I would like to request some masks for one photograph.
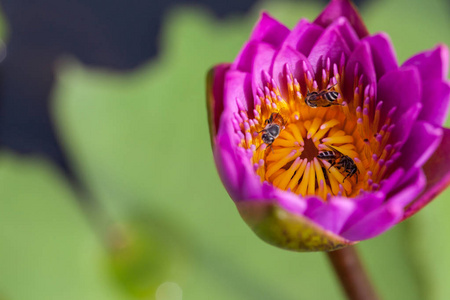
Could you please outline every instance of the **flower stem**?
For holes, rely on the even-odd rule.
[[[336,274],[340,281],[341,285],[345,292],[349,300],[380,300],[359,258],[355,246],[350,246],[342,249],[330,252],[327,252]]]

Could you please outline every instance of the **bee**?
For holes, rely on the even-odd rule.
[[[335,165],[338,170],[344,169],[343,171],[346,175],[343,180],[343,182],[349,177],[351,178],[354,174],[359,174],[359,171],[353,159],[348,156],[343,154],[337,150],[330,146],[334,151],[326,151],[319,153],[317,157],[322,160],[325,160],[331,164],[328,170]],[[356,176],[356,182],[358,182],[358,176]]]
[[[337,162],[337,167],[338,169],[343,168],[346,175],[344,178],[343,182],[344,182],[346,178],[351,177],[356,174],[359,174],[359,171],[353,159],[348,156],[344,155],[344,157],[343,155],[338,163]],[[358,176],[356,176],[356,184],[358,181]]]
[[[265,120],[265,127],[261,132],[263,133],[261,137],[264,143],[271,146],[274,141],[279,135],[281,131],[281,128],[284,126],[285,122],[281,115],[278,113],[272,113],[270,117],[270,118]]]
[[[314,108],[321,107],[328,107],[332,105],[340,105],[337,101],[337,99],[339,95],[339,93],[335,91],[330,91],[336,84],[326,89],[322,90],[318,92],[309,92],[309,90],[305,99],[305,103],[310,107]]]
[[[331,164],[328,170],[333,166],[336,164],[336,160],[338,159],[338,155],[333,151],[323,151],[325,152],[320,152],[317,157],[322,160],[325,160]]]

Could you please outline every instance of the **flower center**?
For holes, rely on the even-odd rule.
[[[314,158],[318,156],[319,152],[316,146],[312,140],[310,139],[312,138],[309,138],[304,141],[304,142],[302,154],[300,155],[300,159],[306,159],[309,161],[313,160]]]
[[[396,148],[388,144],[390,132],[394,126],[389,124],[395,109],[391,110],[379,129],[382,101],[375,105],[373,86],[364,83],[363,75],[353,78],[353,99],[345,99],[342,92],[343,62],[339,68],[335,64],[331,72],[328,59],[326,66],[322,71],[320,87],[308,70],[305,75],[304,87],[295,79],[286,64],[282,75],[285,80],[278,86],[268,74],[264,72],[265,85],[258,90],[252,119],[248,119],[248,112],[243,108],[235,117],[235,129],[241,139],[240,146],[250,151],[249,158],[254,165],[255,172],[260,178],[283,190],[287,190],[303,196],[314,195],[326,199],[333,195],[340,195],[348,197],[355,197],[363,191],[377,190],[389,167],[397,157]]]

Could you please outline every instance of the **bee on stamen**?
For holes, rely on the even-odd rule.
[[[350,179],[353,175],[358,174],[359,174],[359,171],[353,159],[348,156],[344,155],[337,164],[337,168],[339,169],[343,168],[346,175],[343,180],[343,182],[344,182],[346,178],[350,177]],[[358,183],[358,176],[356,175],[356,183]]]
[[[330,91],[336,84],[326,89],[322,90],[318,92],[312,91],[314,92],[309,92],[309,89],[304,101],[308,106],[313,108],[322,107],[329,107],[333,105],[341,105],[341,104],[337,102],[338,96],[339,98],[339,93],[335,91]]]
[[[283,126],[285,125],[285,121],[279,113],[272,113],[270,117],[270,118],[265,120],[265,128],[261,131],[259,133],[263,132],[261,137],[263,142],[268,145],[271,146],[272,144],[279,135]]]
[[[354,174],[359,174],[359,171],[353,159],[348,156],[343,154],[331,146],[327,146],[333,149],[333,151],[326,151],[319,153],[317,157],[322,160],[324,160],[331,164],[328,170],[332,167],[336,165],[336,167],[340,172],[343,168],[342,172],[346,174],[343,180],[343,183],[347,178],[351,178]],[[356,176],[356,183],[358,183],[358,176]]]
[[[336,163],[336,161],[338,158],[335,152],[331,151],[322,151],[324,152],[320,152],[317,157],[322,160],[326,160],[327,162],[331,164],[328,170]]]

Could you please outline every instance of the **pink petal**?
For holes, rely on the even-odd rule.
[[[446,45],[439,45],[432,50],[426,51],[418,54],[412,57],[405,62],[402,66],[414,66],[418,68],[422,80],[426,80],[435,79],[445,80],[447,76],[448,72],[449,64],[449,53],[448,49]]]
[[[274,187],[272,186],[267,186],[265,190],[259,176],[255,174],[253,165],[250,163],[248,155],[244,154],[244,149],[240,148],[241,153],[238,153],[237,158],[241,167],[240,171],[241,171],[240,192],[241,196],[243,200],[250,200],[271,199],[267,197],[273,193]],[[270,191],[270,193],[267,192]]]
[[[408,170],[414,171],[414,168],[421,168],[424,164],[435,151],[441,142],[443,133],[442,128],[434,126],[426,122],[420,121],[413,124],[412,130],[413,134],[410,134],[408,139],[404,145],[400,150],[402,154],[401,159],[399,162],[398,167],[403,168],[407,171],[403,179],[405,182],[411,175]]]
[[[449,110],[450,102],[450,82],[444,82],[439,79],[438,80],[432,79],[433,80],[428,80],[423,83],[423,87],[422,98],[423,108],[418,118],[419,120],[423,120],[428,122],[437,126],[442,126],[447,118]]]
[[[378,83],[377,90],[378,99],[382,99],[383,103],[382,110],[382,116],[386,116],[393,107],[398,107],[394,115],[392,124],[396,124],[397,120],[411,107],[420,102],[421,88],[421,83],[418,70],[412,67],[406,68],[401,68],[387,73],[381,77]],[[381,120],[381,124],[383,124],[385,120]]]
[[[339,31],[334,27],[326,28],[326,30],[318,40],[312,49],[308,57],[309,60],[314,69],[315,73],[321,74],[321,70],[326,64],[327,58],[330,58],[331,66],[334,64],[340,65],[340,61],[342,54],[347,59],[351,52],[351,51],[345,40]]]
[[[273,61],[277,52],[276,49],[271,46],[267,44],[262,44],[261,43],[254,45],[255,47],[254,52],[255,50],[255,55],[253,60],[253,64],[252,71],[254,75],[257,74],[256,76],[261,76],[261,72],[265,70],[268,74],[269,73],[272,67]]]
[[[367,215],[360,221],[355,224],[342,233],[341,236],[352,241],[368,239],[378,235],[389,229],[401,220],[403,216],[404,206],[408,204],[411,200],[415,198],[422,189],[425,184],[425,177],[421,171],[418,175],[418,180],[414,181],[414,183],[401,191],[389,199],[386,203]]]
[[[252,40],[266,43],[276,47],[280,46],[290,31],[286,26],[270,16],[267,12],[263,12],[260,19],[253,30],[249,40]]]
[[[393,191],[396,188],[403,177],[406,171],[402,168],[396,168],[390,175],[386,176],[386,179],[381,181],[381,186],[380,190],[384,195],[393,194],[392,190]]]
[[[308,20],[302,19],[292,30],[285,40],[283,46],[289,46],[303,54],[303,55],[308,56],[310,52],[317,40],[322,34],[324,30],[323,28],[315,24],[311,24]]]
[[[236,58],[231,67],[233,69],[249,73],[255,72],[255,65],[257,69],[265,68],[267,72],[270,68],[274,55],[276,52],[276,48],[269,44],[256,41],[251,41],[246,43],[241,51]]]
[[[341,233],[346,231],[355,224],[359,222],[363,218],[371,212],[373,211],[381,205],[385,199],[385,194],[381,192],[373,192],[369,193],[365,193],[353,199],[355,206],[353,213],[349,216],[344,225],[341,229]]]
[[[362,38],[369,34],[357,10],[350,1],[346,0],[331,0],[330,3],[316,19],[314,23],[319,25],[325,28],[329,26],[333,21],[342,16],[348,19],[350,23],[355,30],[359,37]]]
[[[384,205],[379,208],[365,217],[362,221],[356,224],[348,230],[340,234],[345,238],[354,241],[364,240],[378,235],[395,225],[401,218],[403,210],[401,207],[393,205]]]
[[[306,85],[304,77],[305,72],[309,71],[314,74],[312,67],[309,62],[307,58],[302,54],[289,46],[283,45],[282,49],[278,52],[275,58],[273,66],[272,75],[274,79],[278,84],[282,93],[286,98],[288,94],[287,89],[286,67],[288,68],[294,77],[299,81],[302,91],[306,91]],[[302,68],[306,65],[306,69]]]
[[[360,40],[357,34],[354,29],[351,25],[347,18],[343,17],[339,17],[328,27],[330,28],[334,27],[336,31],[338,31],[345,41],[351,51],[353,51],[356,46],[360,41]]]
[[[224,106],[223,102],[224,88],[224,80],[226,72],[230,69],[230,64],[226,63],[227,64],[221,64],[214,67],[209,71],[207,78],[207,99],[208,119],[210,127],[210,133],[213,138],[217,133],[220,117]]]
[[[364,38],[362,41],[366,42],[370,45],[372,56],[373,63],[375,67],[377,79],[378,80],[386,73],[390,71],[395,70],[398,68],[397,60],[394,48],[390,39],[388,35],[384,33],[380,33],[375,35]]]
[[[253,99],[251,87],[251,75],[247,73],[242,72],[235,70],[231,70],[226,73],[225,77],[224,92],[224,110],[228,110],[234,112],[239,112],[238,103],[239,103],[241,107],[246,107],[250,112],[253,108]]]
[[[285,191],[282,191],[278,189],[274,189],[274,197],[282,208],[291,213],[299,215],[303,215],[303,214],[307,207],[307,204],[304,198],[299,196],[299,195],[289,192]]]
[[[240,140],[234,133],[234,129],[232,125],[233,112],[226,109],[222,115],[219,132],[215,139],[214,157],[219,174],[223,183],[231,198],[235,201],[240,201],[258,199],[267,199],[266,196],[271,194],[267,193],[267,189],[264,189],[259,177],[255,173],[244,148],[236,147]],[[274,188],[271,186],[269,190]]]
[[[346,81],[345,82],[345,94],[349,96],[350,99],[353,98],[354,84],[354,80],[355,76],[358,80],[361,75],[364,75],[365,84],[373,84],[375,85],[377,81],[376,77],[375,68],[372,59],[372,55],[370,45],[366,42],[362,42],[356,47],[349,57],[345,70]],[[355,74],[355,70],[356,64],[358,67],[358,73]]]
[[[237,161],[236,156],[234,152],[234,147],[232,142],[228,136],[224,135],[220,135],[215,138],[215,142],[216,146],[213,151],[215,161],[219,175],[227,191],[230,196],[234,201],[238,201],[243,199],[239,187],[240,177],[239,165]]]
[[[215,144],[216,146],[213,150],[214,157],[218,172],[224,185],[230,196],[235,202],[243,199],[241,191],[240,183],[243,177],[242,171],[243,167],[240,160],[238,158],[236,151],[236,146],[240,139],[236,135],[231,120],[232,120],[234,111],[229,108],[224,110],[220,120],[220,125],[217,136],[215,138]]]
[[[219,121],[219,125],[217,135],[214,139],[216,147],[214,149],[214,156],[219,174],[230,196],[235,200],[242,199],[240,183],[243,179],[243,170],[245,169],[237,155],[236,150],[239,139],[235,133],[232,121],[234,113],[239,111],[238,104],[239,101],[245,101],[251,96],[250,81],[250,74],[234,70],[230,71],[225,74],[224,94],[223,100],[224,108]]]
[[[366,216],[363,220],[357,223],[352,227],[348,230],[342,233],[341,236],[345,238],[353,241],[357,241],[371,238],[380,234],[393,226],[401,219],[402,213],[402,208],[397,206],[389,205],[384,205],[382,206]]]
[[[331,198],[329,202],[325,202],[317,198],[313,197],[308,199],[308,205],[307,209],[304,214],[307,218],[319,225],[326,230],[338,234],[351,214],[354,212],[355,207],[355,203],[346,198],[336,197]],[[311,203],[312,199],[315,203]]]
[[[389,142],[394,145],[398,147],[402,147],[405,142],[410,135],[414,124],[415,123],[422,108],[422,103],[416,103],[409,107],[406,112],[398,113],[400,114],[399,118],[395,122],[395,128],[392,130]]]
[[[427,181],[424,191],[421,194],[406,210],[403,218],[406,219],[413,215],[427,204],[443,191],[450,183],[450,129],[444,128],[443,131],[443,138],[441,143],[431,157],[425,164],[423,168]]]
[[[424,174],[421,168],[413,167],[406,174],[406,176],[401,178],[397,183],[395,187],[386,197],[389,201],[391,199],[396,199],[396,195],[400,194],[403,190],[407,189],[412,186],[421,186],[422,190],[419,190],[417,195],[422,191],[424,187],[426,183],[426,179]],[[397,198],[402,201],[403,207],[405,207],[414,201],[414,197],[412,198]]]
[[[241,52],[236,59],[231,68],[245,73],[251,75],[251,95],[256,96],[257,89],[263,87],[265,83],[264,80],[263,71],[269,73],[272,67],[272,63],[276,52],[275,48],[268,44],[253,41],[246,44]],[[248,103],[253,102],[248,100],[254,98],[246,98]],[[253,104],[249,107],[253,108]],[[253,110],[249,110],[250,113]]]

